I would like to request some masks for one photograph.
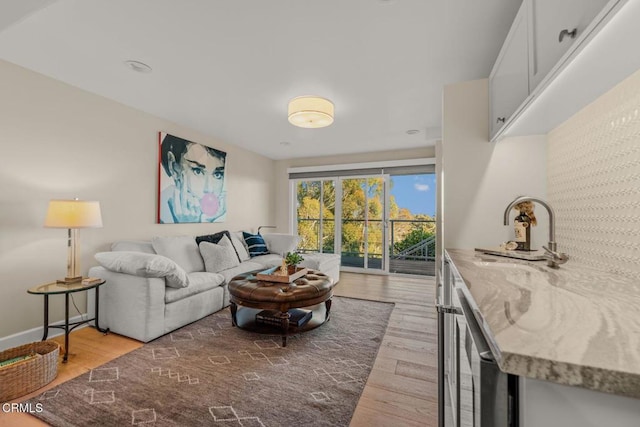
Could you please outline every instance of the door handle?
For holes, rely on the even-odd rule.
[[[463,312],[461,308],[449,305],[436,304],[436,309],[438,313],[451,314],[459,315],[463,315]]]
[[[564,29],[561,31],[560,31],[558,39],[560,43],[561,43],[566,36],[571,37],[569,38],[574,39],[577,35],[577,28],[572,29],[574,30],[569,31],[568,29]]]
[[[479,357],[483,360],[487,362],[491,362],[495,363],[495,359],[491,351],[484,351],[479,354]]]

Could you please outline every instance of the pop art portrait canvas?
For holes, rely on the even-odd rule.
[[[226,153],[216,149],[162,132],[159,132],[160,157],[159,163],[158,223],[194,223],[223,222],[226,217],[226,197],[225,174]]]

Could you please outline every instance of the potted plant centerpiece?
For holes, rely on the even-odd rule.
[[[284,260],[287,266],[288,273],[289,275],[294,274],[297,270],[297,265],[305,259],[298,253],[292,252],[288,252],[285,257]]]

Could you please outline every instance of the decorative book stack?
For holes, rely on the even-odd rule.
[[[276,326],[281,326],[281,312],[276,310],[264,310],[256,314],[255,321],[259,324],[264,324]],[[290,316],[289,321],[289,325],[295,327],[300,327],[305,325],[312,317],[312,311],[299,309],[287,310]]]

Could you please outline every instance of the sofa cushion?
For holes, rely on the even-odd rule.
[[[211,243],[217,244],[226,236],[231,243],[231,234],[227,230],[216,233],[207,235],[197,236],[195,239],[198,245],[203,241]],[[233,249],[240,263],[240,257],[235,247],[232,246],[232,250]],[[206,269],[206,262],[205,267]]]
[[[242,233],[242,232],[231,233],[231,241],[238,255],[240,262],[246,261],[250,259],[250,256],[246,247]]]
[[[254,234],[243,232],[243,237],[248,249],[249,254],[251,258],[261,255],[268,254],[269,252],[263,237],[259,234],[254,235]]]
[[[162,255],[174,261],[188,273],[195,272],[200,272],[204,271],[204,263],[199,250],[198,245],[193,237],[189,236],[173,236],[169,237],[154,237],[152,240],[153,247],[157,254]]]
[[[238,266],[240,263],[236,253],[229,239],[225,235],[224,238],[220,240],[220,244],[216,244],[205,241],[200,242],[199,246],[201,254],[204,260],[206,272],[217,273],[224,270]]]
[[[189,283],[190,283],[188,287],[179,289],[173,288],[166,289],[165,296],[165,303],[168,304],[217,287],[224,283],[224,277],[220,274],[205,272],[193,272],[188,275]]]
[[[324,272],[339,266],[341,262],[341,258],[339,254],[323,253],[303,253],[304,260],[299,264],[300,266]]]
[[[257,256],[251,259],[251,262],[259,264],[266,268],[278,266],[282,264],[283,257],[277,254],[268,254],[264,255]]]
[[[284,257],[289,252],[295,252],[297,248],[298,244],[300,240],[300,236],[296,235],[279,233],[270,233],[262,236],[267,246],[269,253],[274,254],[278,254]]]
[[[224,277],[225,283],[227,283],[234,277],[238,275],[252,271],[257,271],[262,270],[266,267],[258,263],[251,261],[245,261],[238,266],[230,269],[224,270],[219,273]]]
[[[108,270],[147,278],[166,278],[166,286],[174,288],[183,288],[189,286],[189,280],[186,272],[172,260],[161,255],[130,251],[114,251],[110,252],[103,252],[95,254],[95,258],[102,266]]]
[[[111,246],[111,251],[130,251],[147,253],[152,254],[156,254],[150,241],[120,241],[114,242]]]

